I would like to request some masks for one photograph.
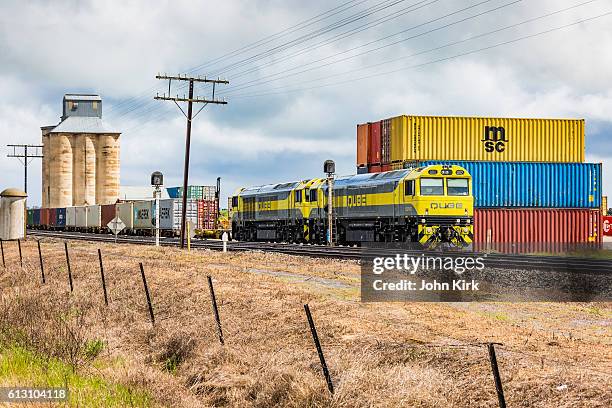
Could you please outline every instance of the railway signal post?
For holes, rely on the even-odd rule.
[[[333,160],[326,160],[324,163],[324,172],[327,173],[328,193],[328,237],[327,241],[329,246],[334,246],[333,231],[333,190],[332,192],[335,170],[335,164]]]
[[[151,174],[151,184],[154,188],[155,208],[155,245],[159,247],[160,241],[160,208],[159,203],[161,192],[161,186],[163,186],[163,174],[158,171]]]
[[[188,77],[184,75],[171,76],[165,75],[156,75],[157,79],[168,80],[168,96],[164,93],[161,97],[158,93],[153,99],[160,100],[173,101],[181,111],[187,119],[187,125],[184,166],[182,206],[183,209],[181,221],[180,244],[181,248],[185,248],[186,215],[189,165],[190,150],[191,132],[191,124],[193,119],[201,112],[203,108],[209,104],[227,104],[226,100],[221,100],[215,99],[215,88],[216,84],[229,84],[228,80],[202,78],[200,77]],[[189,92],[188,97],[171,96],[171,86],[172,80],[181,81],[188,81],[189,85]],[[195,83],[212,83],[212,98],[208,99],[199,97],[194,97],[194,87]],[[195,115],[193,115],[193,103],[202,103],[203,105]],[[188,107],[186,114],[177,102],[187,102]]]

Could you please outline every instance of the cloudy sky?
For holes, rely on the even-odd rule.
[[[320,176],[324,159],[335,159],[339,173],[355,172],[355,124],[403,114],[585,118],[587,123],[586,160],[604,163],[604,194],[612,194],[612,28],[611,0],[407,0],[301,1],[297,0],[155,1],[1,1],[0,6],[0,188],[23,185],[23,168],[17,160],[6,158],[8,143],[40,143],[40,126],[58,124],[63,93],[94,92],[103,96],[103,119],[121,132],[121,180],[123,185],[146,185],[151,171],[162,170],[169,186],[181,183],[185,129],[185,118],[173,103],[152,100],[168,86],[155,78],[156,73],[189,73],[229,79],[230,85],[217,87],[217,96],[227,98],[228,105],[208,105],[193,122],[191,184],[212,184],[220,175],[225,197],[239,186]],[[30,165],[30,204],[40,204],[40,161]],[[211,88],[199,86],[195,94],[210,97]],[[173,94],[187,92],[173,86]]]

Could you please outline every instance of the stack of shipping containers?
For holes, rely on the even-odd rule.
[[[436,163],[457,164],[467,168],[473,179],[475,243],[496,246],[505,250],[521,249],[532,250],[546,249],[547,244],[601,243],[601,164],[584,163],[585,132],[583,120],[405,116],[393,118],[357,126],[357,159],[358,173],[386,171]]]
[[[218,219],[219,204],[215,186],[188,186],[188,192],[187,196],[188,200],[194,200],[195,203],[193,209],[188,202],[188,217],[192,211],[195,213],[196,222],[199,229],[208,230],[216,228],[217,219]],[[182,198],[182,187],[171,187],[167,189],[168,193],[171,198]]]

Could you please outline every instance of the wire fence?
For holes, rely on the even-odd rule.
[[[475,349],[482,350],[486,349],[491,367],[491,372],[499,406],[505,408],[506,404],[500,368],[497,361],[497,351],[501,352],[521,356],[540,364],[543,370],[544,365],[576,369],[577,361],[565,361],[519,350],[515,347],[498,342],[464,342],[456,341],[452,343],[420,343],[408,344],[404,342],[394,342],[384,341],[384,347],[390,346],[405,349],[438,349],[442,350],[461,349]],[[319,358],[322,376],[325,381],[329,392],[333,395],[335,391],[333,378],[328,367],[325,356],[324,349],[346,348],[348,343],[336,342],[328,342],[322,343],[319,338],[314,316],[308,304],[303,304],[306,319],[314,345]],[[156,311],[155,304],[155,299],[152,295],[147,280],[144,265],[140,261],[139,266],[142,283],[143,299],[146,303],[151,326],[153,327],[166,320],[180,317],[161,307]],[[224,330],[220,307],[217,301],[213,279],[209,274],[207,280],[211,305],[211,316],[220,345],[224,346],[228,337],[234,335],[232,331]],[[19,268],[36,267],[36,262],[40,270],[40,284],[45,285],[48,281],[45,272],[45,263],[43,253],[41,249],[40,240],[36,240],[38,256],[36,261],[24,259],[22,249],[22,240],[17,240],[16,249],[19,255]],[[101,300],[102,298],[106,307],[111,303],[123,303],[132,299],[127,295],[110,297],[108,285],[106,279],[102,251],[98,247],[97,252],[99,263]],[[71,262],[71,251],[66,240],[64,243],[67,288],[72,294],[75,290]],[[0,249],[2,257],[2,266],[5,271],[8,269],[5,256],[8,249],[8,241],[0,240]],[[373,348],[382,347],[383,343],[376,339],[367,339],[359,341],[365,346]],[[580,366],[580,369],[609,377],[609,373],[595,368]],[[295,345],[288,344],[275,351],[281,352]],[[227,316],[226,323],[234,321],[233,317]],[[296,324],[295,328],[299,330],[305,326]]]

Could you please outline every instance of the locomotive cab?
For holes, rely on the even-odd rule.
[[[403,183],[404,194],[414,209],[416,217],[412,219],[412,226],[417,235],[416,241],[428,245],[439,242],[447,242],[457,246],[464,246],[471,243],[473,234],[472,220],[473,216],[473,201],[471,181],[471,177],[464,168],[453,165],[435,165],[422,168],[416,168],[407,176]]]

